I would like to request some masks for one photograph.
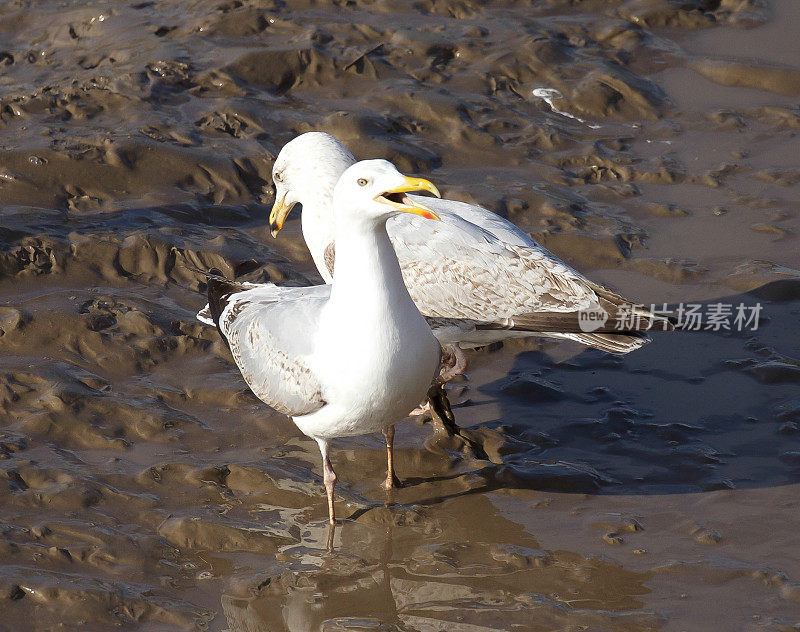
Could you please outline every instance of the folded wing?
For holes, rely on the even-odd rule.
[[[279,412],[292,416],[308,414],[322,408],[326,403],[319,383],[309,365],[308,359],[313,350],[314,334],[317,330],[321,311],[327,300],[330,288],[326,286],[295,288],[266,284],[252,285],[248,288],[212,277],[208,282],[209,305],[200,312],[206,313],[218,328],[229,346],[234,359],[249,387],[260,399]]]
[[[649,329],[668,330],[673,328],[669,320],[635,304],[588,279],[560,260],[511,223],[481,207],[448,200],[418,198],[438,213],[443,221],[423,223],[412,216],[395,218],[388,225],[389,233],[398,256],[409,291],[422,314],[439,319],[463,319],[476,322],[478,331],[502,330],[554,334],[613,353],[626,353],[649,341],[641,332]],[[592,332],[585,332],[580,323],[581,312],[597,309],[606,311],[607,319],[602,327]]]

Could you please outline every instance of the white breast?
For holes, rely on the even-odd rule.
[[[338,314],[323,318],[316,344],[318,352],[310,361],[324,388],[323,396],[328,404],[317,413],[294,419],[301,431],[314,437],[333,437],[357,435],[381,430],[403,418],[423,400],[439,368],[440,348],[425,321],[416,309],[372,310],[362,304],[362,308],[348,317],[347,325],[343,327]]]

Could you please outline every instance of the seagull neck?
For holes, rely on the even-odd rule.
[[[325,261],[325,250],[334,239],[334,227],[332,203],[332,193],[326,196],[320,195],[310,200],[301,202],[303,206],[301,218],[301,224],[304,239],[316,266],[326,283],[331,283],[332,277]]]
[[[340,223],[335,228],[335,261],[331,299],[332,303],[362,308],[366,302],[394,304],[405,299],[413,306],[411,299],[404,283],[398,259],[387,233],[385,219],[377,222],[356,224]]]

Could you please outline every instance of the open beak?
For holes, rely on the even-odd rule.
[[[415,214],[425,218],[441,221],[439,216],[434,211],[423,204],[408,197],[405,193],[416,191],[428,191],[440,199],[441,195],[436,187],[430,181],[416,177],[403,176],[404,184],[383,193],[375,199],[381,202],[389,204],[400,211]]]
[[[272,208],[269,219],[270,232],[272,237],[275,238],[281,230],[286,219],[295,204],[293,203],[286,204],[286,193],[280,200],[276,200]]]

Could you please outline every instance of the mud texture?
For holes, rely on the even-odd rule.
[[[800,627],[800,248],[800,68],[797,0],[546,0],[531,2],[465,0],[282,2],[265,0],[62,2],[21,0],[0,5],[0,631],[113,630],[478,632],[491,630],[788,631]],[[217,333],[194,320],[205,284],[189,267],[218,267],[228,275],[298,285],[319,281],[294,218],[275,241],[268,235],[269,173],[276,152],[295,135],[314,128],[334,133],[360,158],[387,157],[405,171],[427,174],[448,197],[481,203],[515,222],[584,273],[644,303],[762,304],[759,330],[658,333],[652,344],[624,359],[535,340],[474,353],[468,379],[449,388],[458,419],[482,454],[462,442],[437,439],[428,424],[417,418],[398,427],[397,468],[408,484],[388,498],[382,489],[384,448],[378,435],[340,441],[333,454],[342,517],[330,547],[317,446],[248,392]]]

